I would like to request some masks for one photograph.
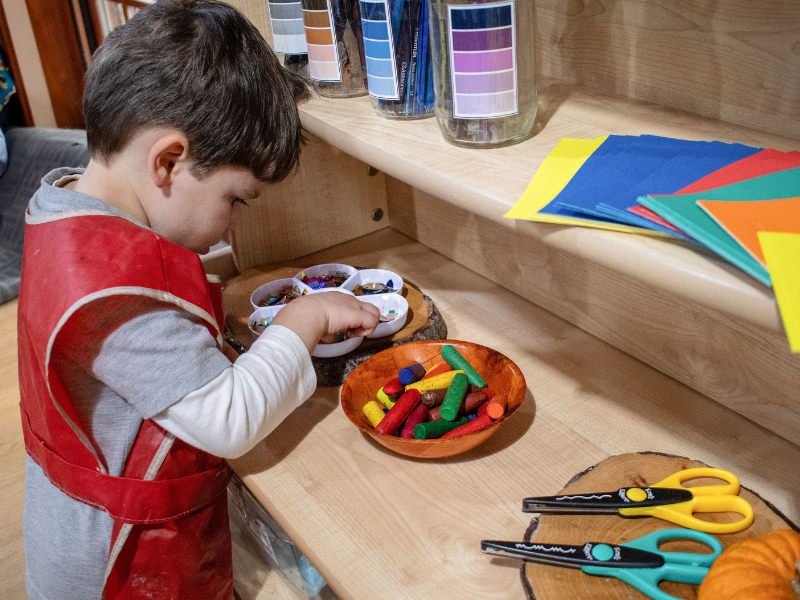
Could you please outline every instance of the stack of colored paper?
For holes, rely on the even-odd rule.
[[[683,140],[654,136],[618,136],[611,135],[592,140],[562,139],[545,159],[523,195],[505,217],[679,238],[707,247],[766,285],[774,285],[792,350],[800,353],[800,163],[800,152],[782,152],[736,144]]]

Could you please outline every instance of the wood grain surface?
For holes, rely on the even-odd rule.
[[[296,171],[280,183],[263,185],[259,196],[248,203],[230,240],[235,254],[237,268],[241,272],[258,265],[294,259],[385,227],[387,219],[372,218],[378,209],[382,215],[387,212],[384,173],[370,174],[368,165],[304,131],[306,140]]]
[[[524,497],[556,494],[573,475],[613,455],[645,451],[684,456],[736,473],[744,486],[758,493],[794,522],[800,521],[800,448],[694,390],[436,252],[392,230],[383,230],[316,255],[317,263],[333,262],[388,269],[408,277],[431,296],[447,321],[449,337],[492,347],[514,361],[524,374],[530,394],[512,418],[484,444],[456,457],[431,460],[400,457],[379,445],[353,425],[341,409],[337,388],[321,388],[249,454],[230,462],[252,492],[283,527],[343,600],[444,598],[448,599],[523,600],[519,561],[497,562],[480,552],[481,539],[520,539],[531,520],[520,508]]]
[[[688,2],[681,0],[582,0],[566,3],[556,0],[537,0],[536,46],[538,67],[541,73],[596,92],[646,101],[797,138],[800,134],[800,5],[792,0],[753,2],[749,0],[716,0],[712,2]]]
[[[24,550],[22,540],[22,514],[23,508],[26,458],[19,409],[19,389],[17,367],[17,338],[16,333],[17,301],[13,300],[0,306],[0,458],[4,467],[0,470],[0,505],[3,509],[0,521],[0,596],[14,600],[23,600],[27,598],[24,575],[25,569]]]
[[[653,518],[624,519],[616,515],[566,515],[544,514],[538,518],[538,526],[524,541],[539,543],[580,544],[591,541],[612,544],[626,543],[659,530],[681,528],[669,522]],[[713,466],[685,458],[648,453],[631,453],[608,458],[575,478],[563,489],[555,494],[580,494],[613,491],[625,487],[652,485],[679,471],[691,468]],[[528,563],[522,566],[532,600],[588,600],[599,598],[606,600],[647,600],[648,597],[629,585],[616,579],[590,576],[578,570]],[[750,490],[743,488],[739,495],[752,505],[755,517],[753,524],[742,532],[715,536],[725,549],[736,542],[755,538],[778,529],[786,529],[795,527]],[[665,592],[687,600],[696,600],[697,586],[665,581],[660,586]],[[662,550],[674,552],[707,552],[707,548],[697,542],[683,540],[666,543]],[[730,522],[731,515],[706,513],[698,517],[713,522]],[[687,482],[687,486],[700,485],[719,485],[719,479],[697,479]]]

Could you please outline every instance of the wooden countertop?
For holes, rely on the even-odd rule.
[[[495,559],[480,553],[480,539],[521,539],[530,518],[521,512],[522,497],[556,493],[575,474],[611,455],[644,450],[685,456],[730,471],[796,523],[800,522],[800,448],[701,394],[396,231],[386,229],[308,257],[316,263],[332,261],[391,269],[415,281],[436,303],[448,324],[448,337],[481,343],[504,353],[519,365],[527,380],[529,395],[515,416],[486,444],[468,453],[445,460],[412,460],[389,453],[348,422],[338,403],[338,388],[321,388],[255,449],[231,465],[343,599],[448,598],[523,599],[518,562]]]
[[[580,227],[558,227],[502,218],[521,196],[542,161],[562,137],[591,138],[607,134],[628,135],[648,134],[687,139],[733,142],[782,150],[798,150],[799,141],[643,102],[588,94],[568,85],[547,79],[539,81],[539,110],[531,137],[521,144],[504,148],[485,150],[457,148],[445,142],[434,119],[418,121],[397,121],[377,117],[367,97],[342,100],[317,97],[301,106],[301,119],[306,130],[362,161],[414,187],[478,215],[545,241],[548,246],[569,252],[583,259],[632,276],[657,290],[668,291],[697,305],[706,306],[772,331],[783,331],[772,291],[713,254],[692,245],[645,236],[615,233]]]

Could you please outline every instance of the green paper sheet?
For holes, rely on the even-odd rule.
[[[759,241],[773,279],[776,297],[792,353],[800,353],[800,234],[779,232],[758,231]]]
[[[794,168],[697,193],[666,196],[642,196],[638,201],[672,223],[721,256],[768,286],[772,285],[768,271],[745,250],[697,204],[698,200],[744,201],[769,200],[800,196],[800,168]]]

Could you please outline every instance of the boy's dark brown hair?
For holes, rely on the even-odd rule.
[[[283,69],[274,53],[254,26],[235,8],[214,0],[160,0],[137,14],[127,23],[112,31],[95,53],[87,73],[83,104],[89,149],[93,157],[108,163],[142,128],[163,126],[176,128],[187,137],[191,167],[196,176],[202,177],[218,167],[230,165],[247,167],[259,179],[270,182],[280,181],[291,172],[299,156],[302,140],[302,131],[296,103],[309,97],[309,88],[302,78]]]

